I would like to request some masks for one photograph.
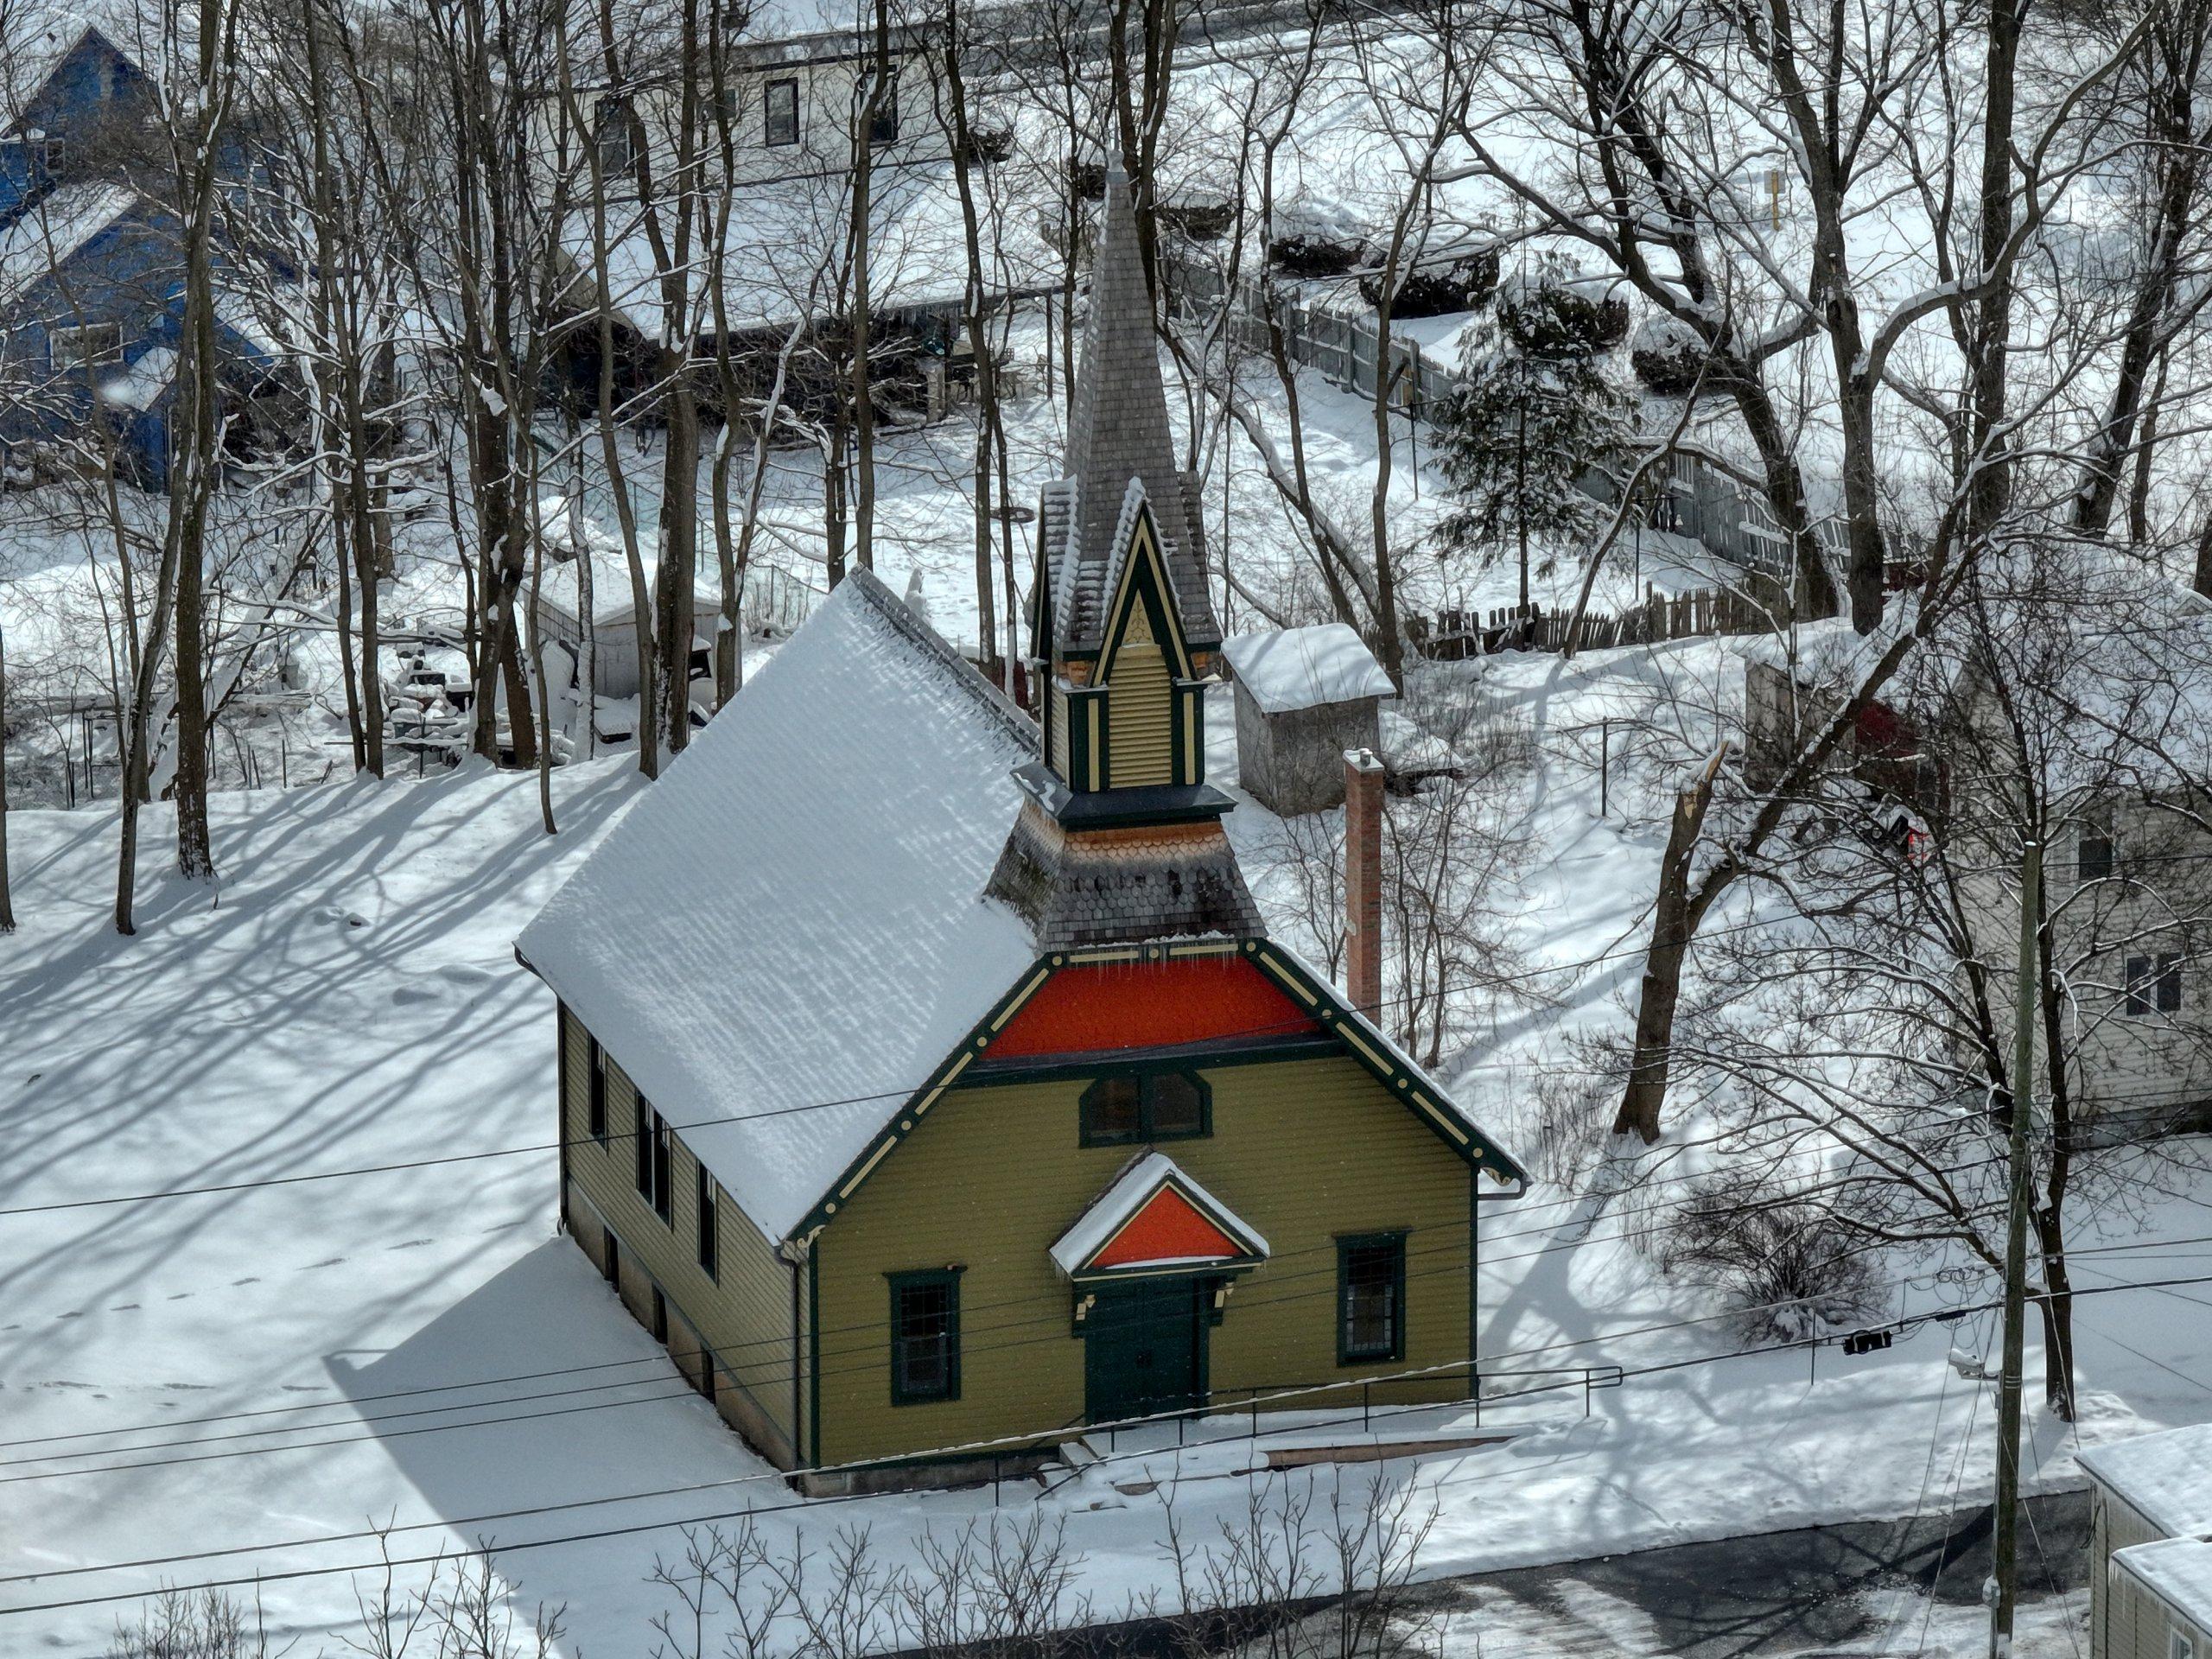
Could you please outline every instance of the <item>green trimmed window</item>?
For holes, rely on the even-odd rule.
[[[719,1252],[718,1218],[715,1184],[703,1165],[696,1165],[696,1261],[709,1279],[718,1279]]]
[[[894,1406],[957,1400],[960,1396],[959,1269],[955,1268],[890,1274],[892,1402]]]
[[[588,1131],[592,1139],[604,1142],[607,1137],[607,1059],[605,1052],[595,1038],[588,1037]]]
[[[1402,1232],[1343,1236],[1338,1239],[1338,1340],[1339,1363],[1402,1359],[1404,1355],[1405,1236]]]
[[[1080,1102],[1080,1141],[1087,1147],[1202,1137],[1211,1135],[1211,1090],[1205,1080],[1196,1072],[1173,1069],[1129,1069],[1104,1073],[1086,1089]]]
[[[635,1172],[637,1191],[663,1221],[672,1224],[671,1136],[666,1122],[641,1094],[636,1097],[634,1115]]]

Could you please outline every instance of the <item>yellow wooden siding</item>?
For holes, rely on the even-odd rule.
[[[567,1051],[569,1171],[572,1188],[613,1231],[626,1264],[625,1301],[641,1319],[649,1318],[650,1282],[658,1285],[671,1309],[670,1348],[680,1358],[702,1339],[717,1356],[726,1394],[731,1382],[741,1389],[753,1412],[766,1420],[761,1450],[789,1461],[795,1444],[791,1270],[731,1198],[718,1189],[718,1276],[710,1278],[697,1262],[696,1160],[678,1135],[673,1137],[671,1221],[664,1222],[635,1188],[634,1085],[609,1058],[607,1141],[595,1143],[588,1135],[588,1038],[582,1023],[563,1012]],[[580,1242],[599,1260],[599,1245],[580,1218],[574,1225]],[[726,1414],[738,1416],[738,1402],[723,1400]],[[696,1337],[679,1332],[678,1319]]]
[[[1050,687],[1051,703],[1048,723],[1049,743],[1046,765],[1064,779],[1069,779],[1068,699],[1065,686],[1055,678]]]
[[[1056,1429],[1084,1411],[1084,1344],[1071,1328],[1071,1290],[1047,1258],[1047,1249],[1139,1149],[1078,1146],[1078,1080],[958,1090],[944,1097],[820,1236],[822,1458],[827,1463],[893,1456],[982,1439]],[[1388,1370],[1464,1363],[1468,1351],[1467,1228],[1471,1171],[1353,1060],[1332,1058],[1214,1069],[1212,1136],[1163,1143],[1160,1148],[1269,1241],[1273,1259],[1239,1281],[1211,1339],[1211,1382],[1217,1400],[1252,1387],[1325,1382]],[[887,1273],[961,1265],[961,1399],[894,1408],[890,1404]],[[1408,1228],[1408,1349],[1403,1361],[1338,1366],[1336,1343],[1336,1236]],[[1465,1389],[1463,1371],[1434,1382],[1378,1390],[1377,1402],[1454,1397]],[[1320,1403],[1357,1403],[1357,1389]]]
[[[1109,688],[1109,755],[1111,784],[1116,788],[1173,783],[1172,757],[1173,686],[1161,647],[1155,644],[1127,643],[1118,652]]]

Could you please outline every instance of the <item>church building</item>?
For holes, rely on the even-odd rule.
[[[1478,1233],[1483,1200],[1519,1195],[1523,1171],[1335,986],[1268,931],[1223,824],[1236,798],[1205,781],[1205,699],[1220,651],[1193,482],[1178,470],[1127,181],[1109,180],[1064,477],[1044,491],[1031,617],[1040,720],[1007,702],[868,571],[855,570],[628,813],[522,936],[517,952],[559,999],[561,1212],[568,1231],[683,1371],[760,1452],[817,1492],[958,1479],[1109,1424],[1325,1386],[1281,1403],[1306,1410],[1376,1402],[1465,1398],[1476,1362]]]

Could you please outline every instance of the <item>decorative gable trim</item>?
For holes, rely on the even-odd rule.
[[[1063,1275],[1079,1285],[1166,1273],[1236,1271],[1264,1262],[1269,1254],[1267,1240],[1163,1154],[1154,1150],[1134,1159],[1049,1249],[1052,1259]]]
[[[1140,604],[1151,641],[1160,645],[1173,680],[1192,680],[1194,671],[1184,630],[1172,604],[1173,586],[1163,553],[1157,524],[1140,481],[1133,479],[1122,522],[1126,527],[1109,571],[1111,598],[1096,680],[1110,684],[1116,658],[1123,645],[1129,641]]]
[[[1367,1019],[1291,954],[1265,940],[1247,940],[1241,948],[1341,1041],[1347,1051],[1399,1098],[1470,1166],[1487,1171],[1498,1181],[1527,1185],[1527,1172],[1491,1142],[1490,1137],[1452,1106],[1441,1090]]]
[[[1164,961],[1243,953],[1315,1017],[1320,1026],[1423,1122],[1469,1166],[1486,1171],[1500,1182],[1527,1185],[1527,1173],[1451,1104],[1436,1085],[1376,1029],[1293,956],[1262,938],[1249,938],[1098,947],[1052,953],[1035,963],[906,1101],[867,1150],[853,1160],[787,1236],[787,1243],[808,1247],[880,1164],[975,1063],[984,1057],[997,1037],[1054,974],[1069,966]],[[1194,1056],[1194,1065],[1212,1063]]]

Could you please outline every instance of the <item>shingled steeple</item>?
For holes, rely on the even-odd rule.
[[[1141,482],[1157,527],[1185,639],[1193,651],[1209,654],[1221,642],[1205,581],[1204,542],[1197,484],[1177,467],[1160,363],[1154,301],[1145,276],[1129,184],[1117,158],[1109,162],[1078,376],[1071,399],[1065,479],[1047,486],[1041,509],[1040,591],[1049,594],[1050,613],[1039,613],[1039,657],[1096,654],[1103,640],[1122,518],[1132,479]]]
[[[1175,468],[1151,296],[1143,274],[1128,182],[1116,166],[1109,171],[1069,435],[1068,475],[1044,491],[1032,620],[1043,753],[1015,774],[1028,796],[987,890],[1023,914],[1046,950],[1205,935],[1258,938],[1264,931],[1220,821],[1232,800],[1205,782],[1204,697],[1221,644],[1207,588],[1193,483]]]

